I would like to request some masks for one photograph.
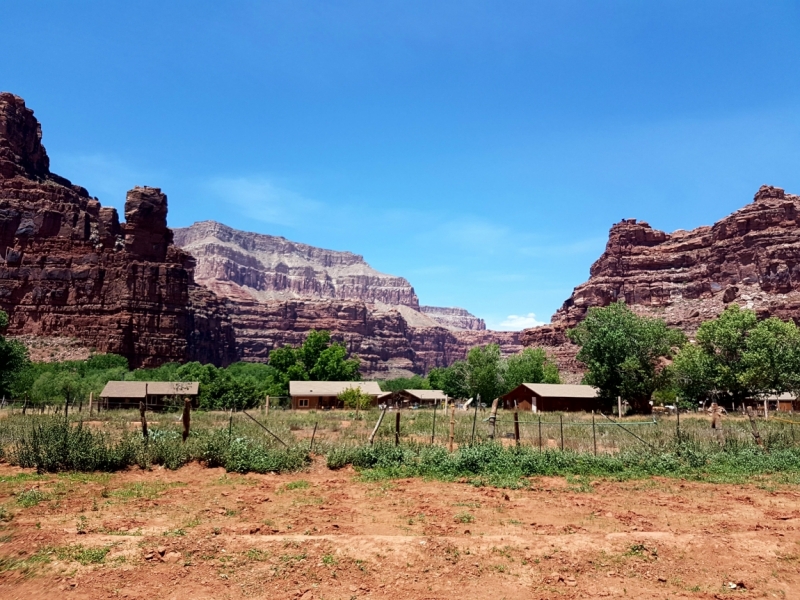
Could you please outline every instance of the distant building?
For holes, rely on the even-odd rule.
[[[585,411],[598,410],[602,408],[597,389],[587,385],[545,384],[537,383],[533,384],[523,383],[508,393],[501,397],[504,407],[508,409],[530,410],[534,412],[545,411]]]
[[[197,399],[199,392],[199,382],[159,382],[137,381],[109,381],[100,394],[100,406],[105,409],[116,408],[139,408],[140,402],[144,402],[146,410],[157,410],[172,406],[182,406],[186,397],[191,398],[193,406],[197,406]]]
[[[430,407],[438,404],[442,404],[447,400],[447,396],[442,390],[429,390],[405,389],[388,394],[384,397],[380,398],[380,402],[399,408],[403,408],[417,405]]]
[[[289,390],[293,409],[324,409],[343,408],[343,404],[338,398],[339,394],[349,388],[358,388],[364,393],[373,397],[373,405],[377,403],[377,398],[384,394],[376,381],[347,382],[309,381],[290,381]]]

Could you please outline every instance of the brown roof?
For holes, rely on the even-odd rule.
[[[199,382],[156,382],[134,381],[109,381],[100,394],[100,398],[139,398],[144,399],[146,395],[153,396],[179,395],[186,396],[196,396],[199,391]]]
[[[439,390],[428,390],[410,389],[406,389],[401,391],[403,391],[416,398],[420,400],[445,400],[447,397],[443,391]]]
[[[534,383],[523,383],[522,385],[529,389],[535,394],[540,397],[547,398],[594,398],[598,397],[598,392],[596,388],[588,385],[554,384]]]
[[[311,397],[328,396],[337,396],[342,392],[350,388],[359,388],[366,394],[377,397],[383,394],[377,382],[373,381],[351,382],[307,381],[290,381],[290,396],[307,396]]]

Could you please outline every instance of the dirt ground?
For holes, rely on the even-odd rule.
[[[194,464],[174,472],[160,468],[109,475],[63,475],[42,477],[0,464],[0,554],[0,598],[122,598],[174,599],[282,598],[299,599],[406,598],[410,599],[471,598],[800,598],[800,492],[788,486],[725,485],[658,479],[621,482],[544,478],[532,480],[530,490],[507,490],[419,480],[364,482],[351,470],[329,471],[320,460],[309,472],[290,475],[233,475]]]

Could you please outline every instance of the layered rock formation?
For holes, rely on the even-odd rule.
[[[49,171],[49,160],[41,141],[41,127],[21,98],[0,92],[0,308],[10,315],[9,335],[75,338],[98,351],[118,353],[128,357],[133,366],[152,365],[167,361],[198,360],[220,364],[230,362],[235,356],[233,330],[221,304],[211,292],[192,283],[192,258],[171,243],[171,233],[166,225],[167,197],[157,188],[135,188],[129,192],[125,207],[126,222],[121,225],[114,208],[104,208],[86,190]]]
[[[577,349],[567,343],[563,332],[581,321],[590,306],[605,306],[621,298],[637,312],[663,318],[669,325],[677,327],[692,335],[701,322],[717,316],[730,302],[737,302],[763,316],[773,315],[800,320],[800,197],[771,186],[761,186],[751,203],[714,224],[689,231],[678,230],[670,234],[654,229],[648,223],[632,219],[624,220],[612,226],[605,252],[591,267],[589,280],[575,289],[572,295],[555,314],[550,325],[523,331],[523,342],[527,345],[550,346],[559,356],[564,366],[575,370],[574,355]]]
[[[464,309],[455,307],[443,307],[421,306],[420,311],[440,324],[451,329],[458,330],[468,330],[481,331],[486,329],[485,321],[473,315]]]
[[[362,361],[362,372],[368,376],[389,377],[423,373],[434,367],[445,366],[465,356],[469,348],[477,344],[498,343],[506,354],[522,349],[518,332],[486,332],[484,322],[460,308],[420,307],[416,294],[407,280],[378,272],[367,264],[362,257],[351,253],[326,250],[292,242],[280,237],[243,232],[212,221],[206,221],[175,231],[175,243],[195,257],[195,280],[225,300],[236,334],[238,354],[242,360],[265,361],[271,349],[285,344],[296,345],[301,343],[310,329],[327,329]]]
[[[380,273],[365,262],[363,257],[349,252],[333,251],[293,242],[281,237],[240,231],[213,221],[206,221],[175,230],[175,243],[197,259],[195,274],[196,281],[214,290],[218,282],[234,283],[258,300],[322,299],[359,301],[371,303],[378,302],[391,305],[403,305],[418,309],[419,302],[412,286],[403,278]]]

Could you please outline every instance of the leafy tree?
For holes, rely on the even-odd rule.
[[[41,374],[32,385],[31,398],[35,404],[62,404],[67,403],[70,407],[88,396],[88,383],[75,371],[49,371]]]
[[[356,381],[360,380],[359,366],[359,359],[347,359],[347,353],[344,346],[336,343],[334,343],[319,354],[314,365],[309,372],[310,378],[317,381]]]
[[[794,322],[786,322],[774,317],[759,321],[755,312],[732,303],[716,319],[705,322],[698,328],[695,345],[686,345],[677,356],[672,369],[675,382],[683,397],[696,401],[711,399],[723,399],[739,404],[745,399],[773,393],[800,391],[800,332]]]
[[[560,383],[560,379],[557,365],[550,360],[543,348],[526,348],[521,353],[510,356],[506,359],[504,394],[524,383]]]
[[[501,357],[499,345],[495,344],[490,344],[482,347],[474,347],[468,352],[466,364],[467,372],[467,385],[471,396],[476,399],[478,394],[483,402],[491,402],[505,392],[505,364]]]
[[[338,399],[343,402],[345,408],[357,410],[364,410],[370,407],[373,400],[373,397],[365,393],[358,387],[352,387],[344,390],[338,395]]]
[[[457,361],[448,367],[432,368],[428,375],[428,379],[431,389],[438,389],[443,391],[448,397],[464,399],[469,397],[470,393],[467,383],[467,364],[463,361]]]
[[[7,340],[4,336],[0,335],[0,393],[5,397],[10,396],[15,388],[15,379],[27,368],[30,363],[26,347],[21,343],[15,340]],[[9,324],[8,315],[4,311],[0,311],[0,331],[5,331]]]
[[[587,373],[584,379],[585,383],[597,387],[604,398],[610,400],[620,396],[628,401],[635,412],[648,412],[651,395],[663,381],[665,363],[686,340],[682,332],[667,327],[663,320],[636,315],[621,301],[603,308],[593,307],[588,310],[586,318],[576,327],[567,332],[568,337],[581,348],[576,358],[587,366]]]

